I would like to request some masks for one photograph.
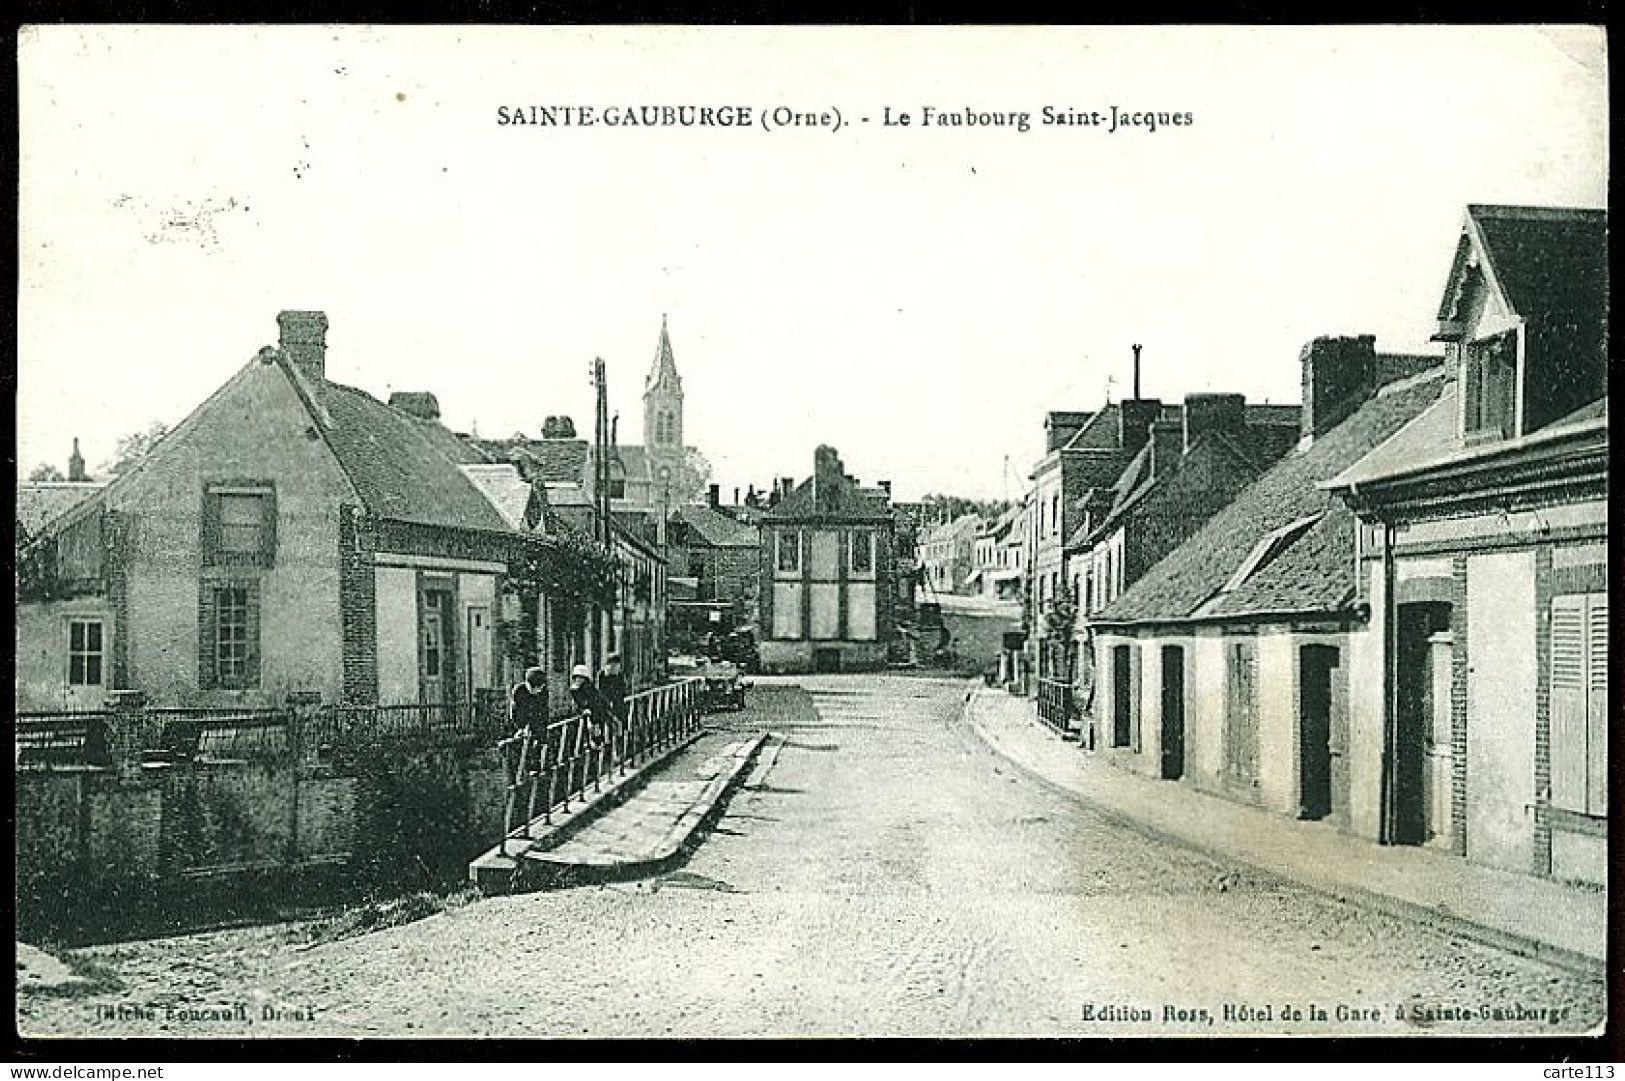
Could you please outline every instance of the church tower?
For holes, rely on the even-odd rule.
[[[681,458],[684,444],[683,419],[683,393],[680,376],[677,372],[664,314],[657,353],[647,379],[643,400],[643,444],[653,459],[667,459],[673,463]]]

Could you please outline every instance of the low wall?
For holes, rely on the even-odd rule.
[[[468,860],[501,832],[505,794],[502,764],[492,739],[468,733],[408,736],[321,753],[314,747],[282,747],[265,754],[163,761],[116,758],[107,765],[52,764],[15,771],[17,927],[22,935],[96,937],[130,924],[163,924],[166,911],[180,912],[196,889],[298,898],[301,881],[315,873],[355,886],[448,885],[460,881]]]

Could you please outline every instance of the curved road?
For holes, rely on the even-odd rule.
[[[23,1030],[89,1034],[625,1036],[1130,1036],[1171,1034],[1584,1032],[1600,1019],[1603,985],[1216,862],[1113,823],[993,755],[959,719],[965,683],[907,677],[845,676],[758,687],[750,711],[717,720],[739,728],[767,727],[783,739],[772,766],[735,794],[723,820],[683,868],[654,880],[478,901],[407,925],[306,950],[292,950],[288,927],[226,932],[88,951],[125,984],[121,993],[62,1001],[29,996],[20,1008]],[[165,1003],[243,1005],[251,1021],[165,1016]],[[152,1017],[94,1019],[97,1005],[153,1006]]]

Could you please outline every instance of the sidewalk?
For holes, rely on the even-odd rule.
[[[705,732],[673,753],[654,760],[605,787],[591,802],[568,813],[555,812],[552,822],[532,821],[529,841],[511,838],[505,845],[491,850],[469,864],[469,877],[487,894],[520,892],[585,881],[639,877],[656,873],[678,858],[700,829],[714,818],[755,760],[768,736],[766,732],[743,738],[738,732]]]
[[[1448,932],[1588,974],[1601,974],[1606,957],[1607,903],[1606,893],[1470,864],[1462,858],[1422,848],[1378,845],[1343,834],[1327,823],[1300,822],[1121,768],[1066,742],[1040,723],[1029,700],[978,686],[968,698],[964,714],[979,736],[995,751],[1042,779],[1074,794],[1105,813],[1146,831],[1212,854],[1240,862],[1342,899],[1434,925]]]

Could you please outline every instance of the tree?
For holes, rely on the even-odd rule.
[[[56,547],[53,537],[32,533],[19,515],[15,527],[15,567],[17,600],[21,602],[41,602],[55,599],[60,593],[56,569]]]
[[[42,463],[29,474],[28,481],[34,483],[63,482],[66,478],[63,473],[55,465],[48,463]]]
[[[124,435],[118,439],[112,461],[103,465],[101,472],[117,475],[123,473],[144,458],[167,433],[167,426],[156,421],[145,430]]]
[[[684,459],[672,472],[667,503],[671,506],[704,501],[713,472],[708,459],[695,447],[684,448]],[[661,495],[660,489],[661,478],[657,475],[655,479],[657,500]]]

